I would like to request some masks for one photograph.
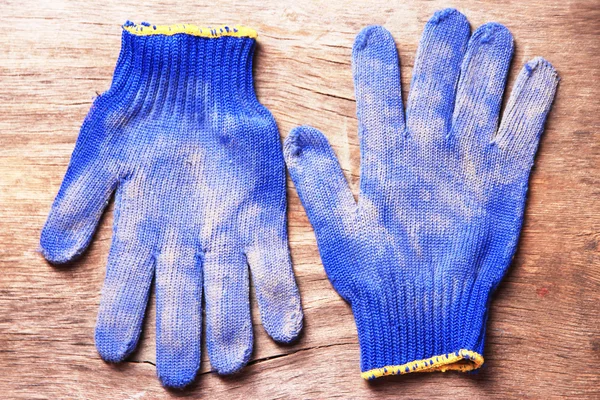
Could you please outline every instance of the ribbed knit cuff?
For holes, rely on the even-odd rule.
[[[145,23],[138,25],[128,22],[123,25],[122,45],[110,90],[100,96],[105,99],[110,98],[110,104],[131,108],[134,115],[147,113],[168,115],[179,114],[209,115],[234,103],[242,107],[246,104],[253,108],[257,103],[253,85],[252,66],[255,44],[256,33],[253,29],[237,26],[224,26],[216,28],[202,28],[192,25],[182,24],[166,26],[158,26]]]
[[[361,376],[366,379],[372,379],[383,376],[419,372],[444,371],[448,370],[469,371],[479,368],[483,363],[483,350],[489,297],[491,286],[473,279],[423,277],[417,282],[386,282],[387,289],[382,293],[369,293],[362,291],[351,303],[356,322],[361,350]]]

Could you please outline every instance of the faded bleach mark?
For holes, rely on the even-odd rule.
[[[352,60],[361,151],[361,178],[359,199],[356,203],[334,154],[324,135],[308,125],[294,129],[284,143],[284,154],[293,181],[315,231],[325,270],[335,289],[352,305],[360,341],[362,375],[366,380],[386,375],[423,371],[470,370],[481,367],[489,297],[502,278],[513,256],[522,222],[529,173],[558,82],[557,74],[549,63],[539,57],[527,63],[517,79],[500,124],[499,113],[513,49],[513,37],[505,27],[496,23],[485,24],[471,35],[466,17],[453,8],[437,12],[426,25],[416,57],[406,114],[402,105],[398,58],[392,37],[383,27],[369,26],[357,34]]]
[[[253,89],[252,63],[255,41],[233,26],[204,36],[199,28],[181,25],[169,26],[138,25],[127,23],[123,32],[122,47],[110,90],[98,97],[84,122],[70,164],[41,236],[42,253],[51,263],[67,263],[86,249],[112,193],[116,194],[113,236],[96,330],[96,344],[100,354],[106,361],[117,362],[127,357],[137,346],[152,282],[156,285],[157,319],[157,372],[165,386],[182,387],[193,381],[200,364],[203,300],[206,305],[208,350],[212,366],[219,373],[234,373],[250,360],[253,338],[249,299],[250,268],[254,280],[263,323],[268,333],[280,343],[295,340],[302,326],[303,315],[289,255],[286,222],[285,171],[278,131],[271,113],[258,102]]]

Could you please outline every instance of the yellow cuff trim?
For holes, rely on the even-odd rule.
[[[225,25],[214,27],[199,27],[195,25],[189,24],[157,25],[152,25],[148,23],[143,23],[139,25],[131,22],[126,22],[122,28],[132,34],[140,36],[157,35],[165,35],[186,34],[208,38],[216,38],[225,36],[238,37],[246,37],[255,39],[258,35],[254,29],[238,25],[231,26]]]
[[[462,349],[456,352],[438,356],[434,356],[426,359],[415,361],[400,365],[388,366],[374,369],[361,373],[362,378],[369,380],[384,376],[404,374],[415,372],[432,372],[439,371],[444,372],[448,370],[456,370],[461,372],[465,372],[477,369],[484,363],[484,358],[478,353],[468,350]]]

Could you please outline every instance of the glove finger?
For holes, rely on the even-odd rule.
[[[343,230],[351,226],[353,222],[357,207],[354,198],[334,153],[327,140],[321,132],[309,126],[302,126],[292,130],[286,139],[284,145],[284,157],[299,196],[318,238],[327,235],[338,235]]]
[[[407,115],[408,130],[418,138],[427,141],[443,139],[449,131],[454,103],[456,84],[459,78],[460,68],[470,34],[470,27],[466,17],[455,9],[445,9],[436,12],[426,25],[419,46],[416,56],[408,102]]]
[[[303,322],[303,314],[298,290],[294,277],[287,240],[285,225],[280,235],[275,230],[271,236],[267,230],[267,237],[262,237],[251,246],[246,253],[251,272],[263,326],[269,335],[278,342],[288,343],[296,339],[302,328]]]
[[[126,207],[123,198],[128,198],[127,191],[131,186],[126,182],[117,192],[115,204],[114,234],[108,259],[106,275],[102,291],[101,301],[96,325],[95,338],[97,350],[103,359],[110,362],[118,362],[123,360],[136,348],[140,335],[154,272],[154,257],[152,253],[152,248],[147,241],[143,227],[138,226],[136,215],[127,211],[140,207]]]
[[[454,134],[459,135],[468,143],[477,142],[487,146],[497,128],[498,119],[508,71],[513,53],[513,37],[506,27],[497,23],[489,23],[478,28],[471,38],[467,47],[467,52],[463,61],[460,80],[458,86],[452,126]]]
[[[199,245],[193,240],[180,241],[174,235],[165,237],[167,244],[161,250],[157,257],[156,270],[156,320],[157,334],[156,338],[157,358],[157,373],[162,383],[168,387],[182,388],[193,381],[200,366],[201,354],[202,312],[202,257],[197,250]]]
[[[357,36],[353,49],[352,61],[356,95],[361,153],[361,195],[376,203],[386,198],[385,193],[389,191],[389,187],[384,185],[398,169],[397,165],[399,146],[404,137],[405,126],[402,99],[398,54],[391,34],[381,26],[370,26],[363,29]]]
[[[347,299],[350,291],[348,272],[344,267],[351,264],[352,252],[339,252],[338,241],[354,233],[356,229],[356,220],[358,213],[358,207],[334,153],[327,140],[320,131],[308,126],[304,126],[293,129],[286,139],[284,145],[284,156],[291,176],[315,233],[319,246],[319,251],[327,274],[337,292],[343,297]]]
[[[392,163],[395,158],[395,150],[405,128],[398,55],[394,41],[390,33],[384,28],[380,26],[368,26],[357,35],[353,48],[352,61],[356,99],[356,103],[362,152],[365,156],[361,163],[364,176],[370,166],[369,160],[387,160]]]
[[[516,161],[522,163],[527,167],[531,167],[537,148],[540,136],[543,131],[545,122],[553,102],[559,79],[557,72],[549,62],[539,57],[528,62],[519,74],[510,97],[498,132],[495,141],[501,149],[505,150]]]
[[[49,261],[55,264],[60,264],[68,262],[83,252],[90,243],[104,209],[117,185],[117,179],[115,175],[98,163],[91,164],[81,167],[83,155],[75,153],[57,196],[51,208],[49,216],[41,234],[40,245],[43,256]]]
[[[66,263],[76,257],[88,247],[101,216],[110,198],[118,183],[118,176],[110,163],[106,163],[100,156],[103,150],[104,126],[103,107],[100,103],[102,99],[97,97],[83,124],[65,176],[50,211],[49,216],[41,234],[40,245],[43,256],[49,261],[56,264]]]
[[[225,248],[235,248],[228,244],[217,247],[224,250],[208,251],[205,255],[204,264],[204,278],[207,348],[212,367],[220,374],[230,374],[238,371],[249,361],[253,346],[253,335],[249,301],[249,285],[248,266],[244,255],[240,252],[225,250]]]

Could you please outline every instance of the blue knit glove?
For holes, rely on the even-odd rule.
[[[356,203],[326,137],[311,127],[295,128],[286,140],[283,150],[290,173],[316,234],[321,257],[328,276],[337,292],[352,305],[360,343],[362,376],[367,379],[417,371],[473,370],[481,366],[490,296],[503,277],[514,253],[522,221],[529,175],[541,132],[555,94],[558,78],[553,66],[539,57],[527,63],[517,79],[498,130],[497,125],[507,73],[513,51],[512,36],[504,26],[494,23],[485,24],[471,36],[467,19],[454,9],[437,12],[427,24],[417,53],[405,121],[396,48],[390,33],[380,26],[368,26],[357,35],[352,57],[361,150],[360,196]]]
[[[248,362],[252,351],[253,335],[249,301],[249,266],[263,323],[273,340],[290,343],[300,332],[303,316],[289,255],[286,227],[285,168],[277,126],[270,112],[258,102],[253,88],[252,65],[256,33],[244,27],[200,28],[188,25],[154,26],[126,23],[122,35],[122,47],[110,90],[96,99],[83,125],[68,169],[41,236],[42,254],[52,263],[66,263],[81,253],[88,245],[111,195],[115,191],[114,230],[95,334],[96,346],[103,359],[113,362],[122,361],[136,348],[153,279],[156,287],[157,372],[164,385],[181,388],[193,380],[200,365],[202,302],[204,296],[207,325],[207,347],[213,369],[222,374],[235,372]]]

